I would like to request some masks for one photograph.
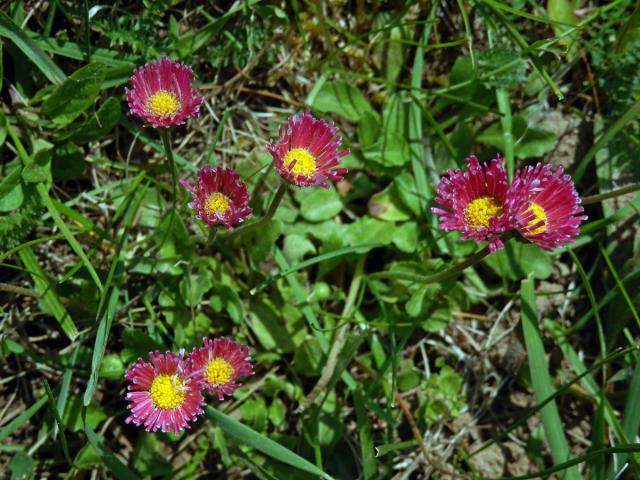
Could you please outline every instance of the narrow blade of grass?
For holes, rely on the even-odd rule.
[[[131,470],[119,459],[115,455],[102,441],[98,435],[93,431],[86,421],[86,409],[83,409],[84,430],[88,440],[97,452],[105,466],[110,470],[117,479],[122,480],[137,480],[139,477]]]
[[[573,174],[573,180],[577,183],[582,179],[590,162],[594,159],[597,152],[601,149],[620,131],[630,122],[640,114],[640,100],[632,105],[623,115],[605,130],[580,161]]]
[[[40,301],[47,311],[53,315],[59,323],[63,331],[71,341],[75,340],[79,333],[76,325],[62,302],[59,298],[53,286],[49,283],[48,278],[39,263],[33,251],[29,248],[22,248],[18,252],[20,258],[26,270],[30,272],[32,278],[35,286],[35,290],[42,295]]]
[[[535,289],[533,276],[529,275],[521,284],[521,298],[522,306],[521,319],[531,375],[532,383],[536,400],[540,402],[554,393],[550,375],[548,369],[546,355],[538,324]],[[564,432],[564,428],[555,401],[551,401],[540,410],[545,435],[555,464],[559,465],[567,461],[570,457],[570,450]],[[564,479],[569,480],[580,480],[581,476],[577,468],[568,465]]]
[[[251,295],[254,295],[262,290],[275,281],[299,270],[318,263],[334,258],[350,254],[354,254],[365,253],[372,249],[381,246],[378,244],[366,244],[352,247],[347,247],[339,249],[302,261],[286,270],[273,275],[268,279],[261,283],[257,286],[250,290]]]
[[[13,20],[2,11],[0,11],[0,35],[10,40],[21,50],[52,83],[57,84],[61,84],[66,78],[64,73],[45,53],[31,38],[29,38],[21,28],[13,22]]]
[[[353,395],[355,406],[357,421],[357,425],[360,443],[361,458],[363,471],[363,476],[365,480],[375,479],[377,471],[373,441],[370,424],[364,404],[363,396],[361,390],[354,390]]]
[[[0,430],[0,442],[2,442],[14,432],[22,426],[34,415],[47,403],[48,399],[46,394],[41,397],[41,398],[8,424]]]
[[[206,416],[226,433],[236,438],[243,445],[247,445],[258,450],[268,456],[293,467],[321,478],[329,480],[333,480],[333,477],[325,473],[312,463],[285,447],[239,422],[231,417],[211,407],[207,406],[205,410]]]

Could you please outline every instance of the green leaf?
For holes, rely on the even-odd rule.
[[[0,10],[0,36],[8,38],[11,41],[25,54],[51,82],[57,84],[61,83],[65,80],[66,76],[48,56],[42,51],[38,45],[25,34],[23,30],[18,27],[9,16]]]
[[[316,249],[314,245],[306,236],[297,234],[290,234],[285,237],[283,248],[283,252],[288,262],[293,263],[301,261],[305,255],[316,253]]]
[[[513,280],[519,280],[526,277],[530,273],[537,279],[547,279],[551,273],[552,267],[552,262],[549,254],[533,244],[521,242],[514,239],[506,242],[504,250],[498,250],[493,254],[485,258],[485,262],[500,276]]]
[[[343,80],[326,81],[312,101],[311,106],[316,109],[322,112],[330,112],[335,113],[353,122],[358,122],[365,114],[376,115],[376,113],[370,105],[362,93],[355,87]]]
[[[369,215],[380,220],[392,222],[408,220],[411,216],[411,212],[407,211],[393,188],[393,185],[390,185],[382,191],[377,193],[370,197],[368,204]]]
[[[99,377],[105,378],[109,380],[120,380],[123,378],[125,371],[125,367],[123,362],[120,356],[115,354],[109,354],[104,357],[100,369]]]
[[[83,153],[78,146],[71,142],[67,142],[62,144],[57,145],[53,153],[52,166],[52,172],[55,177],[61,179],[67,179],[79,177],[84,173],[85,168],[84,157]]]
[[[42,105],[41,112],[51,118],[57,125],[67,125],[91,105],[92,105],[101,88],[101,84],[104,79],[106,72],[106,68],[104,64],[100,63],[91,63],[74,72],[69,78],[62,83]]]
[[[513,121],[512,134],[515,140],[515,156],[523,159],[542,156],[554,148],[558,140],[555,133],[528,125],[526,120],[521,115],[513,116]],[[504,152],[504,135],[502,129],[501,123],[497,122],[490,126],[476,137],[477,141],[493,146]]]
[[[67,402],[65,411],[62,417],[64,423],[70,431],[75,432],[82,431],[84,427],[82,415],[83,415],[83,405],[82,398],[77,396],[73,396]],[[92,429],[96,428],[100,423],[108,417],[105,411],[98,405],[94,402],[91,402],[87,408],[85,420]]]
[[[20,207],[24,200],[24,194],[21,179],[21,169],[16,169],[12,172],[0,182],[0,212],[10,212]]]
[[[211,407],[207,406],[205,410],[206,416],[226,433],[236,438],[241,445],[245,445],[256,449],[268,456],[286,464],[294,467],[323,479],[330,480],[334,480],[331,476],[325,473],[315,465],[283,446],[265,436],[246,426],[229,416]]]
[[[408,222],[396,227],[394,231],[393,244],[401,251],[407,253],[414,253],[418,245],[419,235],[419,225],[415,222]]]
[[[374,144],[364,149],[363,154],[366,160],[379,164],[386,167],[397,167],[404,166],[410,159],[410,150],[409,145],[404,137],[391,130],[387,130],[385,134]]]
[[[314,189],[300,189],[295,197],[301,202],[300,213],[306,220],[313,222],[318,222],[330,219],[334,217],[342,210],[343,206],[342,202],[337,192],[333,189],[316,188]]]
[[[38,138],[33,142],[33,151],[30,162],[26,164],[22,172],[22,177],[25,182],[30,183],[51,183],[51,162],[53,145],[45,140]]]
[[[9,464],[9,468],[12,472],[11,476],[11,480],[21,480],[33,478],[35,463],[31,456],[24,452],[19,452],[14,455]]]
[[[97,112],[91,116],[89,120],[83,124],[59,136],[57,140],[67,140],[82,144],[90,142],[101,138],[116,126],[121,116],[121,103],[116,97],[109,97],[101,106]]]

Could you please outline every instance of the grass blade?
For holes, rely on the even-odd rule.
[[[326,474],[315,465],[285,447],[239,422],[231,417],[209,406],[205,409],[206,416],[225,432],[239,440],[241,444],[250,446],[279,461],[324,479],[331,480],[334,478]]]
[[[21,28],[13,22],[13,20],[2,11],[0,11],[0,36],[5,37],[14,43],[38,68],[53,84],[61,84],[66,78],[65,74],[59,68],[44,52],[33,40],[29,38]]]
[[[554,394],[554,390],[548,368],[546,356],[538,324],[534,283],[533,275],[529,275],[527,279],[523,280],[521,286],[521,297],[522,307],[521,318],[535,398],[539,402]],[[570,450],[564,432],[564,428],[555,401],[551,401],[543,407],[540,412],[545,434],[554,462],[557,466],[570,459]],[[568,465],[564,479],[569,480],[580,480],[581,476],[577,468]]]
[[[6,438],[23,425],[34,415],[47,403],[48,399],[46,394],[26,410],[4,427],[0,431],[0,442],[3,442]]]
[[[131,470],[119,459],[115,455],[108,447],[104,445],[100,438],[91,428],[86,421],[86,409],[83,409],[84,430],[89,442],[95,449],[105,465],[114,475],[118,480],[137,480],[139,477]]]
[[[50,283],[44,271],[41,267],[33,251],[29,248],[22,248],[18,252],[20,258],[25,268],[30,273],[34,283],[36,291],[41,294],[40,301],[48,313],[52,314],[59,323],[63,331],[71,341],[75,340],[79,333],[76,325],[62,302],[59,298],[54,288]]]

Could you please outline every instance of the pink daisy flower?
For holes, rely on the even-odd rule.
[[[210,227],[217,225],[223,225],[229,230],[251,215],[252,209],[248,206],[249,197],[246,185],[240,178],[239,174],[234,170],[222,167],[212,167],[205,165],[197,174],[198,180],[195,185],[189,181],[181,179],[180,183],[191,191],[193,195],[193,201],[187,205],[196,212],[198,217]]]
[[[461,232],[463,240],[471,238],[479,242],[487,240],[491,252],[505,247],[499,237],[503,232],[512,228],[508,219],[507,193],[508,189],[507,173],[500,157],[494,158],[489,164],[483,163],[482,166],[474,155],[467,159],[467,171],[463,172],[459,169],[454,171],[450,169],[447,176],[443,176],[438,185],[435,201],[444,208],[433,207],[432,212],[439,216],[440,228],[446,231],[456,230]]]
[[[279,174],[288,181],[298,186],[306,186],[319,185],[329,189],[328,179],[335,182],[342,180],[342,176],[349,171],[345,168],[335,168],[342,163],[341,158],[348,153],[348,148],[338,152],[342,139],[336,135],[338,131],[333,122],[314,118],[308,109],[303,112],[289,117],[285,130],[280,126],[279,133],[279,140],[276,144],[272,139],[266,147],[274,159],[276,168]]]
[[[125,421],[139,426],[144,424],[146,431],[173,431],[176,435],[183,429],[189,428],[189,421],[195,420],[197,416],[203,413],[202,406],[204,402],[198,383],[191,378],[191,372],[185,368],[187,364],[181,354],[153,352],[149,354],[151,363],[147,363],[140,358],[125,374],[125,378],[131,383],[128,387],[126,398],[131,403],[126,407],[132,412]]]
[[[130,80],[131,89],[125,88],[130,112],[136,115],[156,128],[168,127],[185,123],[188,118],[199,116],[199,108],[205,97],[198,95],[200,89],[192,87],[193,79],[193,73],[191,67],[172,61],[166,56],[156,61],[148,63],[136,70]]]
[[[570,175],[564,173],[563,167],[559,167],[554,171],[553,166],[538,164],[534,166],[528,166],[516,172],[513,183],[508,195],[511,212],[515,227],[524,238],[544,249],[549,251],[574,241],[579,232],[579,224],[587,219],[587,215],[579,215],[584,211],[581,205],[581,201]]]
[[[227,338],[217,338],[213,340],[203,338],[204,346],[193,350],[189,357],[190,364],[195,377],[199,382],[201,387],[216,395],[220,401],[224,400],[224,396],[231,396],[240,385],[236,381],[239,376],[249,376],[254,374],[248,347]]]

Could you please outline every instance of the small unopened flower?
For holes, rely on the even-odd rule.
[[[349,152],[347,148],[339,152],[342,139],[336,135],[338,131],[333,122],[314,118],[308,109],[303,112],[289,117],[287,124],[284,128],[280,126],[278,142],[270,141],[266,148],[274,159],[276,168],[279,174],[288,181],[298,186],[306,186],[319,185],[329,189],[329,180],[336,182],[342,180],[343,176],[349,170],[338,166],[342,164],[341,158]]]
[[[583,211],[580,198],[571,177],[560,167],[554,170],[552,165],[544,165],[539,163],[534,166],[528,166],[516,172],[513,183],[508,195],[514,221],[515,227],[524,238],[544,249],[549,251],[574,241],[579,232],[579,224],[587,219],[587,215],[580,215]]]
[[[155,128],[166,127],[182,124],[189,118],[198,116],[200,104],[205,100],[203,96],[198,95],[200,89],[192,87],[193,79],[193,73],[191,67],[172,61],[166,56],[156,61],[148,63],[136,70],[130,80],[131,89],[125,88],[129,107],[131,112],[150,124]]]
[[[239,174],[234,170],[222,167],[212,167],[205,165],[197,174],[198,180],[195,185],[189,181],[180,179],[180,183],[191,191],[193,195],[193,201],[187,205],[196,212],[198,217],[209,226],[222,225],[231,230],[233,226],[238,224],[251,215],[252,210],[249,206],[249,196],[246,185],[240,178]]]
[[[189,358],[194,375],[199,382],[201,387],[216,395],[219,400],[223,400],[225,395],[230,397],[240,385],[237,381],[238,377],[254,375],[249,348],[228,338],[217,338],[212,340],[204,338],[204,346],[193,350]]]
[[[463,240],[471,238],[479,242],[488,241],[491,252],[504,247],[503,243],[499,237],[502,233],[511,228],[508,219],[507,192],[508,188],[507,173],[500,157],[494,158],[489,164],[483,163],[482,166],[474,155],[467,159],[467,171],[458,170],[448,170],[448,176],[443,176],[438,184],[436,202],[444,208],[433,207],[432,211],[439,216],[440,228],[446,231],[456,230],[461,232]]]
[[[139,426],[144,424],[146,431],[155,431],[159,429],[164,432],[172,431],[177,434],[182,430],[190,427],[189,422],[195,420],[197,416],[203,413],[202,407],[204,400],[197,381],[192,378],[182,354],[153,352],[149,354],[151,364],[140,359],[126,372],[125,377],[130,383],[126,397],[130,404],[126,407],[132,412],[125,421]]]

